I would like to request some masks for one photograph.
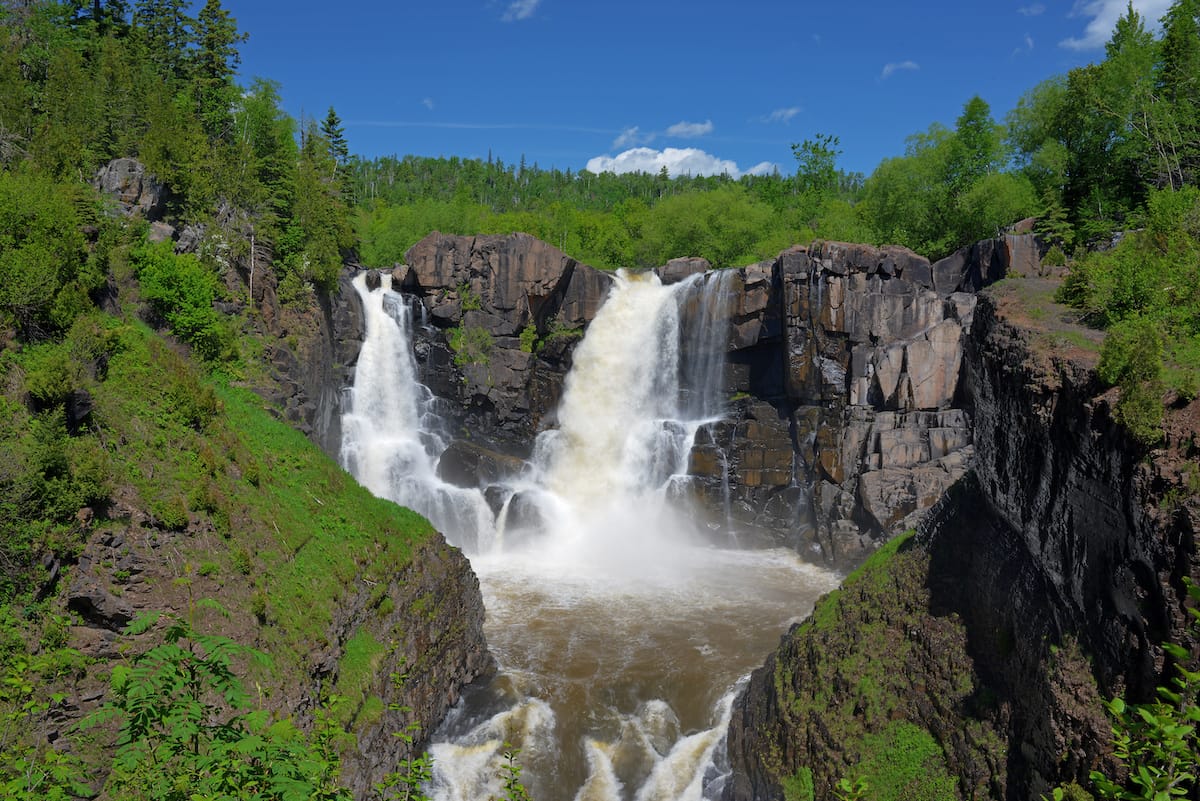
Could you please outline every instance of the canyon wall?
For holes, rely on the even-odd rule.
[[[744,543],[785,544],[816,561],[845,568],[857,564],[884,539],[912,525],[965,470],[972,456],[971,422],[959,390],[964,334],[971,321],[977,287],[1037,260],[1031,236],[983,242],[935,264],[906,250],[827,242],[789,249],[773,260],[725,272],[722,325],[728,325],[725,419],[702,432],[692,456],[690,491],[707,508],[714,537],[737,537]],[[527,235],[463,237],[432,234],[413,247],[392,271],[392,285],[420,303],[415,345],[422,381],[441,399],[458,438],[440,465],[445,479],[484,488],[518,457],[527,457],[537,432],[555,424],[554,414],[574,347],[605,298],[612,278]],[[662,281],[716,282],[703,259],[677,259],[657,271]],[[703,321],[702,292],[693,292],[683,313],[683,330]]]
[[[818,798],[828,796],[835,780],[866,772],[897,721],[914,724],[936,744],[928,775],[941,771],[958,797],[1035,798],[1063,782],[1085,782],[1090,769],[1111,770],[1111,730],[1099,701],[1121,692],[1134,701],[1148,701],[1173,670],[1160,644],[1167,639],[1198,651],[1186,625],[1183,578],[1200,579],[1195,543],[1200,507],[1195,488],[1197,403],[1169,411],[1166,445],[1147,453],[1112,419],[1111,401],[1094,376],[1095,353],[1076,346],[1069,325],[1047,326],[1022,315],[1020,293],[1003,286],[980,297],[964,354],[963,403],[974,420],[975,465],[927,515],[915,540],[891,557],[853,577],[839,594],[824,601],[811,620],[789,632],[738,702],[728,742],[735,775],[729,798],[781,799],[800,777],[811,778]]]

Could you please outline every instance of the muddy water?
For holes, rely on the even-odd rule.
[[[731,703],[740,681],[763,660],[790,624],[808,614],[816,597],[835,586],[836,576],[804,564],[790,551],[735,551],[708,543],[670,487],[687,482],[687,459],[697,430],[719,419],[726,294],[721,274],[666,287],[656,277],[617,274],[612,291],[576,349],[558,413],[559,429],[541,434],[529,465],[497,486],[507,500],[495,519],[479,488],[453,487],[437,478],[436,462],[447,442],[430,393],[417,379],[412,351],[410,302],[392,291],[386,276],[376,293],[356,279],[368,329],[343,423],[343,464],[370,490],[427,515],[470,559],[480,579],[487,613],[486,636],[501,669],[494,681],[472,689],[433,737],[434,781],[427,791],[439,801],[480,801],[503,796],[504,754],[518,748],[523,781],[537,801],[670,801],[718,797],[725,778],[723,742]],[[703,312],[684,325],[682,308]]]
[[[444,799],[484,799],[499,791],[496,775],[505,741],[519,749],[526,783],[538,801],[574,799],[672,799],[714,797],[722,785],[723,742],[730,696],[740,678],[761,663],[789,625],[808,613],[815,598],[835,587],[834,575],[802,563],[789,551],[744,552],[698,547],[678,550],[673,562],[633,581],[595,569],[569,574],[560,569],[540,569],[536,562],[498,558],[474,560],[488,609],[487,636],[502,673],[490,687],[476,691],[442,728],[434,754],[438,777],[434,796]]]

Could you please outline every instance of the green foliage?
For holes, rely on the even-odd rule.
[[[520,751],[506,744],[503,750],[504,763],[501,767],[501,785],[505,801],[532,801],[530,794],[521,781],[522,766],[516,761]]]
[[[533,353],[536,348],[538,340],[538,335],[537,328],[534,322],[530,321],[522,330],[519,335],[520,351],[527,353]]]
[[[846,778],[839,779],[834,788],[834,797],[839,801],[862,801],[867,798],[870,787],[869,782],[864,778],[860,777],[852,781]]]
[[[1190,797],[1200,785],[1200,672],[1185,667],[1191,655],[1179,645],[1167,644],[1163,648],[1174,663],[1176,673],[1168,686],[1158,688],[1158,700],[1144,704],[1128,704],[1118,696],[1105,705],[1113,724],[1114,755],[1121,763],[1127,776],[1111,778],[1095,770],[1090,775],[1100,799],[1163,801],[1168,799]],[[1200,588],[1185,577],[1186,588],[1193,604],[1200,604]],[[1188,609],[1194,631],[1200,632],[1200,609],[1193,606]]]
[[[215,274],[204,267],[196,257],[190,254],[174,254],[170,241],[156,244],[147,243],[135,249],[130,257],[140,284],[142,297],[169,326],[174,334],[190,345],[201,358],[212,361],[228,356],[232,343],[232,333],[223,317],[212,306],[218,297],[219,283]]]
[[[781,785],[785,801],[815,801],[815,792],[813,774],[811,768],[801,767],[794,775],[781,778]]]
[[[273,723],[265,713],[254,709],[233,667],[234,659],[262,656],[225,637],[198,633],[190,622],[177,617],[168,619],[162,634],[163,641],[135,658],[130,667],[118,666],[112,672],[110,700],[83,723],[86,728],[113,721],[118,725],[115,753],[107,785],[110,795],[134,800],[159,801],[230,797],[258,801],[286,801],[290,799],[349,799],[349,792],[338,784],[338,762],[322,732],[312,744],[286,720]],[[156,623],[157,615],[136,620],[126,631],[134,636],[146,632]]]
[[[1049,266],[1059,267],[1066,266],[1066,256],[1062,249],[1058,244],[1053,244],[1047,251],[1045,255],[1042,259],[1042,265]]]
[[[1110,330],[1102,348],[1098,372],[1103,381],[1121,387],[1121,395],[1116,407],[1117,417],[1130,431],[1136,439],[1147,445],[1155,444],[1162,436],[1161,426],[1163,415],[1162,399],[1164,391],[1162,376],[1163,344],[1161,329],[1151,318],[1139,317],[1120,322]]]
[[[894,720],[879,733],[865,735],[860,745],[862,756],[856,769],[869,788],[869,797],[874,801],[939,801],[956,796],[957,780],[949,773],[942,748],[925,729],[904,720]],[[868,797],[861,793],[846,798]]]
[[[78,191],[30,173],[2,171],[0,175],[0,325],[12,325],[23,339],[38,339],[69,327],[72,320],[61,310],[55,314],[56,303],[73,309],[89,303],[78,296],[97,287],[102,280],[89,266],[77,207]]]
[[[59,801],[89,795],[89,790],[81,780],[87,772],[79,759],[52,746],[43,732],[46,713],[66,702],[61,694],[49,696],[39,691],[40,686],[55,679],[74,663],[78,665],[78,653],[58,650],[31,657],[24,653],[0,654],[0,793],[11,801]]]
[[[1168,386],[1185,399],[1195,396],[1200,379],[1200,189],[1190,186],[1178,191],[1165,190],[1153,192],[1148,197],[1141,230],[1130,233],[1112,251],[1090,254],[1075,263],[1057,298],[1082,310],[1087,320],[1109,328],[1099,369],[1102,380],[1122,388],[1117,414],[1137,438],[1150,445],[1161,437],[1162,399]]]
[[[489,331],[479,326],[466,325],[452,328],[447,332],[450,349],[455,352],[454,361],[457,366],[475,365],[487,366],[495,341]]]

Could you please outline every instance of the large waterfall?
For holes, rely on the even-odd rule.
[[[722,747],[735,686],[775,644],[790,622],[807,613],[816,597],[834,586],[835,576],[804,564],[788,550],[743,551],[715,546],[698,531],[674,486],[685,481],[688,454],[698,427],[718,420],[723,408],[720,376],[725,340],[724,284],[719,273],[664,287],[655,276],[621,274],[577,349],[558,412],[559,428],[541,434],[527,468],[505,482],[505,502],[495,518],[479,489],[449,486],[437,477],[435,466],[448,441],[432,395],[416,378],[409,303],[387,283],[370,293],[362,275],[355,281],[366,313],[367,333],[344,419],[343,463],[371,491],[420,511],[467,553],[480,579],[488,616],[484,629],[501,671],[488,686],[473,688],[434,736],[434,778],[429,793],[438,799],[469,801],[499,796],[504,750],[519,748],[524,781],[537,800],[696,799],[718,795],[724,780]]]

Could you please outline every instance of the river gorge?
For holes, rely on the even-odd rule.
[[[524,779],[539,798],[781,798],[808,780],[822,798],[913,722],[932,745],[928,776],[953,776],[963,797],[1026,798],[1111,763],[1100,699],[1123,690],[1145,698],[1169,668],[1156,642],[1187,639],[1180,576],[1196,575],[1193,506],[1162,501],[1186,491],[1187,434],[1147,459],[1116,423],[1094,373],[1094,352],[1067,344],[1089,335],[1063,319],[1041,324],[1025,309],[1049,292],[1030,235],[984,241],[933,264],[903,249],[820,242],[762,263],[714,273],[700,260],[681,259],[642,275],[601,273],[530,237],[450,237],[433,234],[409,250],[405,263],[387,271],[349,271],[327,316],[326,367],[297,375],[295,400],[280,398],[299,425],[374,492],[418,509],[468,555],[487,611],[482,630],[498,669],[456,693],[430,688],[449,711],[420,736],[438,766],[430,790],[440,799],[496,796],[505,751],[519,748]],[[801,623],[820,597],[887,540],[912,527],[919,534],[879,568],[825,602],[819,624]],[[382,770],[381,732],[361,739],[363,758]]]
[[[493,485],[494,514],[483,489],[452,486],[437,476],[437,462],[448,445],[436,398],[418,381],[412,342],[415,300],[391,291],[389,275],[371,292],[363,274],[354,281],[365,310],[366,334],[343,427],[342,459],[353,474],[376,493],[423,512],[469,556],[481,583],[488,616],[485,631],[500,670],[491,683],[473,690],[433,736],[434,782],[430,792],[437,799],[484,799],[498,794],[504,750],[519,749],[524,781],[537,799],[665,799],[719,797],[728,767],[722,750],[733,691],[790,624],[809,612],[816,597],[836,586],[836,576],[785,549],[737,550],[727,531],[716,541],[695,523],[683,490],[695,432],[722,419],[725,317],[711,312],[729,292],[720,280],[663,285],[656,276],[620,275],[577,348],[557,414],[559,426],[539,434],[531,459]],[[706,324],[681,325],[680,308],[694,310]]]

